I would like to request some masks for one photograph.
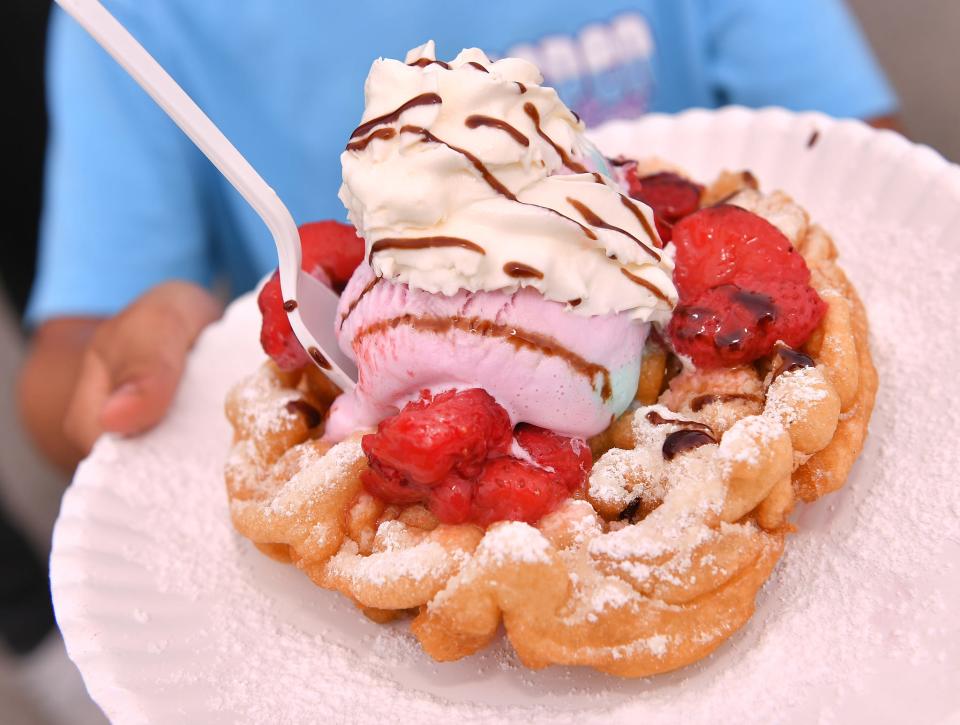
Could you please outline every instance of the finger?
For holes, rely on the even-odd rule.
[[[138,434],[150,429],[163,417],[175,393],[187,354],[196,333],[184,325],[181,317],[170,313],[164,306],[144,304],[131,309],[116,320],[109,335],[95,342],[109,375],[109,393],[100,411],[99,422],[104,430],[125,435]]]
[[[189,283],[169,282],[154,288],[115,318],[99,328],[91,346],[95,354],[102,362],[108,379],[107,390],[98,413],[98,424],[102,430],[128,435],[141,433],[151,428],[163,418],[173,398],[183,371],[187,354],[202,329],[219,315],[219,303],[203,289]]]
[[[183,366],[164,360],[154,359],[137,365],[134,369],[116,371],[118,385],[105,400],[100,417],[100,423],[103,430],[126,435],[135,435],[146,431],[155,426],[164,416],[175,394]]]
[[[102,359],[92,349],[88,349],[84,356],[76,386],[67,409],[63,424],[64,433],[86,456],[102,431],[100,419],[101,411],[110,391],[110,375]]]

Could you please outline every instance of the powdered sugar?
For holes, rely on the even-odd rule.
[[[503,522],[492,527],[486,533],[476,554],[478,559],[500,565],[510,561],[517,561],[525,563],[543,563],[549,561],[550,544],[542,534],[534,528],[521,522]]]
[[[784,372],[769,386],[764,411],[766,415],[787,425],[795,421],[798,411],[803,410],[809,405],[822,401],[828,396],[824,386],[823,372],[813,366]]]
[[[282,488],[271,502],[268,510],[274,515],[287,516],[295,514],[305,503],[318,500],[344,477],[346,473],[364,455],[358,439],[340,442],[322,456],[315,448],[299,448],[302,452],[299,470]]]
[[[722,467],[728,465],[732,462],[741,462],[751,464],[756,464],[761,460],[762,452],[770,443],[774,439],[784,435],[784,430],[781,424],[775,417],[761,416],[749,416],[740,420],[725,433],[720,443],[719,458]]]
[[[358,555],[357,544],[347,541],[342,549],[330,560],[328,567],[336,574],[360,582],[381,586],[400,580],[420,581],[429,577],[449,572],[461,562],[463,558],[449,552],[437,542],[428,540],[417,543],[408,540],[405,525],[397,521],[387,521],[380,526],[375,543],[382,553],[376,553],[366,556]]]
[[[55,544],[53,578],[58,614],[71,654],[80,662],[92,694],[118,721],[297,722],[323,720],[367,723],[403,719],[470,723],[510,719],[532,722],[829,721],[848,722],[867,712],[904,720],[919,706],[932,720],[950,717],[960,652],[955,613],[960,603],[955,564],[960,556],[960,492],[955,432],[960,426],[960,388],[952,371],[960,368],[951,302],[960,272],[950,230],[957,228],[956,197],[944,213],[945,184],[895,183],[891,174],[908,175],[909,165],[890,162],[878,176],[820,172],[815,178],[837,180],[795,195],[802,204],[820,203],[814,217],[835,235],[844,263],[868,304],[881,386],[868,446],[844,490],[797,512],[798,533],[790,538],[783,560],[759,600],[757,616],[713,656],[689,669],[645,681],[625,682],[589,671],[564,668],[529,673],[503,643],[461,663],[435,664],[418,650],[404,624],[373,626],[339,596],[320,590],[294,568],[270,562],[231,530],[219,467],[231,433],[220,414],[226,386],[257,365],[255,305],[248,299],[200,344],[169,420],[154,433],[136,441],[103,440],[65,501]],[[639,646],[665,652],[670,643],[657,636]],[[862,197],[862,208],[829,200]],[[818,150],[832,134],[824,121]],[[768,174],[754,168],[766,187]]]

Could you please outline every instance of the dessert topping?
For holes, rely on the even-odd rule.
[[[364,244],[353,227],[330,220],[306,224],[299,227],[302,253],[301,269],[340,292],[364,257]],[[282,370],[294,370],[309,364],[307,353],[296,338],[286,314],[296,309],[296,301],[283,299],[280,285],[279,274],[275,272],[262,288],[258,297],[258,305],[262,315],[261,344],[264,350]],[[324,366],[329,370],[329,364],[324,360]]]
[[[675,309],[668,331],[675,349],[701,367],[732,366],[753,361],[772,352],[778,340],[796,348],[804,343],[822,319],[826,306],[809,283],[810,273],[803,259],[779,230],[761,217],[735,206],[721,205],[700,210],[680,221],[674,229],[673,241],[677,248],[674,280],[680,294],[680,305]]]
[[[699,207],[703,187],[678,174],[671,172],[661,172],[641,177],[636,176],[636,167],[632,166],[627,169],[625,177],[628,185],[630,196],[643,202],[653,209],[659,233],[664,242],[671,241],[672,226],[681,219],[696,211]]]
[[[575,313],[583,317],[622,312],[634,320],[666,322],[677,296],[671,280],[672,259],[660,253],[653,212],[639,202],[625,202],[616,185],[601,175],[608,167],[584,135],[584,126],[551,89],[540,85],[542,79],[534,66],[516,57],[492,61],[477,49],[464,50],[449,63],[436,63],[432,42],[411,51],[403,62],[381,58],[373,64],[366,85],[366,109],[342,156],[343,178],[340,197],[367,245],[369,263],[377,277],[429,293],[452,296],[460,290],[513,292],[529,285],[556,303],[580,297]],[[425,238],[469,240],[472,246],[404,246],[392,242]],[[509,274],[515,262],[539,271],[538,275]]]
[[[507,412],[484,390],[476,388],[462,391],[449,390],[434,396],[424,390],[420,399],[405,406],[401,412],[381,422],[376,433],[364,436],[361,443],[370,465],[362,480],[367,491],[389,503],[402,504],[424,502],[444,524],[471,521],[484,526],[499,520],[519,520],[533,523],[550,511],[584,484],[592,461],[589,449],[582,440],[567,438],[533,426],[518,426],[515,443]]]

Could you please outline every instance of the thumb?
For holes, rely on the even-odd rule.
[[[126,435],[134,435],[150,429],[160,421],[170,406],[182,373],[184,359],[170,360],[168,351],[163,354],[169,359],[127,360],[128,369],[114,370],[112,376],[112,389],[103,404],[99,419],[101,430]]]
[[[183,372],[188,352],[203,328],[219,316],[220,305],[207,291],[186,282],[169,282],[154,288],[114,320],[112,333],[106,337],[99,348],[110,378],[109,392],[100,411],[99,420],[102,430],[127,435],[139,434],[151,428],[161,420],[171,403]]]
[[[70,440],[85,453],[89,452],[97,438],[104,432],[132,435],[147,430],[159,421],[168,407],[176,388],[182,365],[178,360],[186,354],[186,345],[168,337],[162,347],[137,330],[155,316],[142,308],[136,314],[126,312],[102,325],[85,353],[82,365],[64,421],[64,431]]]
[[[202,288],[184,282],[170,282],[154,288],[106,326],[103,335],[98,335],[93,344],[94,352],[102,361],[109,382],[97,416],[100,429],[104,431],[127,435],[136,435],[150,429],[162,419],[171,404],[184,369],[187,354],[202,329],[219,315],[219,304]]]

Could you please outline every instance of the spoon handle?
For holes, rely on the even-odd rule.
[[[179,85],[98,0],[55,0],[69,14],[124,68],[211,161],[254,209],[266,224],[277,246],[281,283],[285,299],[298,299],[301,252],[299,234],[293,218],[277,194]],[[291,322],[298,337],[305,348],[320,347],[312,335],[301,322],[299,315],[291,315]],[[332,371],[335,381],[345,389],[352,389],[354,382],[338,368]],[[325,350],[328,359],[338,360],[339,351]]]
[[[237,189],[264,220],[274,237],[292,241],[292,247],[299,248],[299,240],[296,226],[290,214],[274,191],[187,94],[123,26],[96,0],[56,0],[60,5],[130,74]]]

